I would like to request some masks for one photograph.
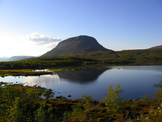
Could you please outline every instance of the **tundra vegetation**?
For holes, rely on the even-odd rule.
[[[135,64],[162,64],[162,51],[160,50],[130,50],[126,51],[122,51],[118,52],[119,57],[115,58],[108,57],[110,58],[108,60],[107,57],[103,56],[103,58],[98,58],[94,56],[93,58],[80,57],[74,56],[55,57],[41,58],[42,57],[37,58],[34,58],[26,59],[18,61],[0,62],[0,70],[6,70],[13,69],[11,70],[22,69],[39,69],[52,68],[50,67],[56,68],[60,67],[77,66],[83,66],[93,64],[105,64],[126,65],[134,63]]]
[[[5,122],[45,122],[49,121],[52,122],[75,122],[79,121],[92,122],[110,121],[117,122],[125,122],[129,121],[136,122],[157,122],[162,121],[162,86],[161,88],[162,80],[159,84],[154,84],[155,87],[159,87],[158,91],[156,92],[154,96],[147,95],[142,97],[140,102],[135,100],[131,101],[132,100],[127,101],[122,98],[120,94],[124,91],[120,88],[120,84],[115,84],[114,89],[112,85],[107,86],[108,94],[104,99],[103,97],[103,102],[99,102],[95,100],[93,100],[91,95],[83,95],[83,99],[78,99],[72,100],[68,99],[54,98],[54,93],[52,90],[43,88],[36,86],[31,87],[24,84],[8,84],[0,81],[0,121]],[[44,95],[45,99],[41,97]]]
[[[103,98],[103,102],[99,102],[95,100],[93,100],[91,95],[84,95],[82,99],[73,100],[65,99],[59,99],[53,98],[54,94],[52,90],[45,89],[40,87],[35,87],[25,86],[25,84],[9,84],[1,82],[0,85],[0,121],[5,122],[44,122],[51,121],[49,122],[69,121],[73,122],[82,121],[90,121],[94,122],[103,121],[114,121],[118,122],[131,121],[137,122],[144,121],[154,122],[162,121],[162,81],[158,84],[154,84],[154,86],[159,88],[154,96],[148,95],[142,97],[140,101],[126,101],[120,96],[123,91],[117,83],[113,90],[113,85],[108,86],[108,97]],[[49,74],[52,72],[45,71],[37,72],[32,69],[38,69],[55,68],[55,70],[60,70],[60,67],[79,66],[83,65],[104,64],[116,64],[120,65],[132,63],[137,63],[147,61],[154,62],[155,61],[161,63],[162,56],[160,52],[153,52],[144,50],[146,51],[135,51],[134,54],[129,51],[123,52],[117,52],[120,57],[113,59],[106,60],[106,58],[98,59],[93,58],[71,57],[42,58],[34,58],[17,61],[4,62],[0,62],[0,76],[5,76],[12,75],[17,76],[22,75],[26,76],[31,75],[36,75]],[[43,95],[45,99],[42,98]]]
[[[89,58],[85,58],[71,57],[58,57],[54,58],[34,58],[28,59],[17,61],[4,62],[0,62],[0,69],[28,69],[41,69],[53,67],[59,67],[74,66],[74,65],[79,66],[82,64],[89,64],[89,63],[91,64],[98,63],[98,60],[93,59]]]
[[[55,58],[34,58],[28,59],[17,61],[4,62],[0,62],[0,76],[7,76],[11,75],[16,76],[27,76],[47,74],[52,74],[52,72],[46,71],[40,71],[38,72],[34,70],[36,69],[42,69],[53,68],[52,71],[58,71],[62,70],[62,68],[70,67],[72,66],[74,67],[83,65],[96,64],[98,63],[98,60],[87,58],[69,57],[59,57]]]
[[[129,58],[131,57],[129,54],[125,53],[123,55],[122,51],[120,54],[120,58],[113,59],[109,59],[109,60],[103,58],[101,59],[90,58],[72,57],[64,57],[46,58],[36,58],[26,59],[18,61],[0,62],[0,76],[7,76],[11,75],[16,76],[24,75],[22,76],[35,75],[50,74],[52,73],[47,71],[37,72],[33,71],[36,69],[46,69],[51,68],[55,69],[55,71],[61,70],[61,68],[70,67],[84,66],[91,65],[99,64],[102,65],[129,65],[135,64],[133,65],[140,64],[162,64],[161,59],[162,59],[161,55],[156,55],[153,61],[152,57],[151,59],[147,58],[148,59],[143,59],[143,55],[141,60],[138,59],[140,58]]]

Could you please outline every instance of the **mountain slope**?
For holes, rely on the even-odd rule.
[[[156,46],[148,49],[161,49],[162,51],[162,45],[158,46]]]
[[[49,57],[66,56],[80,56],[89,57],[96,58],[94,57],[101,58],[102,56],[104,57],[108,56],[113,57],[118,57],[118,55],[113,51],[105,48],[101,45],[99,44],[95,38],[87,36],[79,36],[75,37],[69,38],[59,43],[55,48],[41,56],[42,57]]]
[[[151,60],[155,60],[153,61],[161,60],[162,58],[162,46],[158,46],[150,48],[146,49],[134,50],[129,50],[117,51],[117,52],[121,59],[128,60],[134,60],[138,61],[139,60],[148,60],[146,61]]]

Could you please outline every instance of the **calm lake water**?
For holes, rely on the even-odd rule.
[[[140,100],[141,96],[147,95],[149,94],[154,95],[158,88],[154,88],[153,85],[155,83],[159,83],[162,78],[162,65],[157,65],[159,66],[116,66],[98,67],[94,67],[82,68],[81,70],[73,71],[65,71],[57,72],[52,75],[33,76],[29,76],[27,77],[21,76],[17,77],[11,76],[4,77],[4,78],[0,77],[0,81],[6,82],[21,83],[27,83],[32,86],[36,84],[40,86],[52,89],[55,93],[55,97],[61,95],[66,97],[68,95],[72,95],[71,99],[83,98],[82,97],[83,94],[88,95],[92,95],[92,98],[101,102],[103,97],[107,96],[107,86],[112,84],[113,86],[117,83],[119,83],[124,91],[122,94],[122,98],[123,97],[127,100],[131,99],[135,99]]]

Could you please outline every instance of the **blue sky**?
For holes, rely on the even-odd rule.
[[[5,57],[17,55],[30,55],[37,56],[42,54],[50,50],[56,46],[60,41],[68,38],[80,35],[87,35],[96,38],[98,42],[106,48],[111,49],[116,51],[130,49],[144,49],[149,48],[153,46],[162,45],[162,0],[0,0],[0,40],[1,44],[0,49],[0,57]]]

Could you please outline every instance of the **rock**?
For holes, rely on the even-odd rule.
[[[57,99],[61,99],[63,97],[61,95],[56,97]]]
[[[69,97],[71,97],[71,95],[66,96]]]
[[[49,91],[52,91],[52,89],[49,89]]]
[[[66,97],[62,97],[61,99],[68,99]]]

